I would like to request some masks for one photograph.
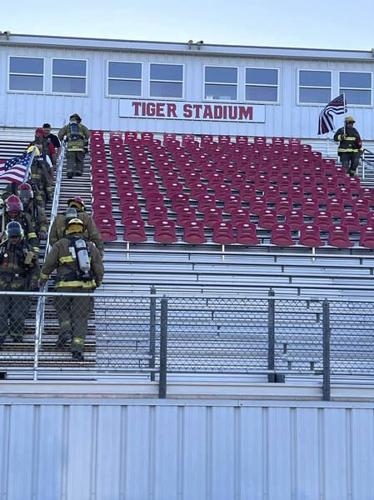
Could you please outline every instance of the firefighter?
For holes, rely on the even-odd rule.
[[[57,242],[47,256],[43,266],[39,285],[44,286],[50,274],[57,268],[55,291],[60,292],[92,292],[95,288],[100,286],[103,278],[104,270],[101,256],[95,245],[91,242],[87,242],[83,237],[84,225],[81,219],[75,218],[69,221],[65,237]],[[81,296],[63,296],[56,296],[55,305],[60,326],[59,337],[57,343],[57,348],[64,348],[71,339],[71,349],[73,361],[83,361],[84,344],[87,331],[88,320],[93,308],[93,297]]]
[[[344,127],[339,128],[334,135],[334,140],[339,143],[338,152],[342,165],[346,169],[348,174],[352,177],[355,175],[363,149],[362,148],[362,141],[359,132],[352,125],[356,122],[352,116],[346,116]]]
[[[31,218],[29,214],[23,212],[23,206],[21,201],[19,197],[15,195],[10,195],[7,199],[5,203],[6,208],[5,213],[5,225],[12,221],[16,221],[20,223],[23,230],[25,239],[30,245],[35,254],[39,255],[39,242],[34,225]]]
[[[77,210],[77,217],[82,220],[85,228],[84,236],[88,241],[92,241],[100,251],[101,256],[103,256],[104,250],[104,245],[99,231],[93,219],[85,210],[85,205],[81,197],[74,197],[67,200],[68,208],[73,208]],[[60,213],[55,219],[50,230],[50,243],[53,244],[63,237],[66,227],[66,215]]]
[[[51,182],[51,176],[47,162],[43,159],[42,155],[34,158],[30,170],[30,178],[28,182],[32,184],[36,199],[39,204],[45,207],[47,201],[51,200],[53,196],[53,185]]]
[[[45,211],[44,207],[37,204],[34,198],[34,194],[31,185],[28,183],[22,183],[19,187],[19,197],[23,205],[24,212],[29,214],[34,225],[39,240],[44,240],[47,238],[48,226],[48,220]]]
[[[32,291],[38,289],[38,282],[40,270],[37,256],[25,240],[23,231],[20,222],[12,221],[7,224],[5,233],[7,238],[0,245],[0,291]],[[0,294],[0,347],[4,343],[8,334],[17,342],[22,342],[25,331],[25,320],[28,314],[30,305],[30,296],[15,295],[17,296]]]
[[[65,139],[67,143],[67,149],[66,153],[67,159],[67,177],[71,179],[74,175],[79,176],[83,175],[84,157],[87,147],[90,133],[86,127],[81,123],[81,119],[79,115],[75,113],[69,117],[69,123],[60,130],[57,137],[61,140]]]
[[[31,168],[31,178],[36,182],[39,191],[41,191],[44,195],[44,202],[52,200],[53,194],[53,178],[54,174],[53,169],[53,160],[56,155],[55,148],[52,143],[47,140],[44,136],[44,132],[42,128],[37,128],[35,132],[35,139],[31,146],[36,146],[40,154],[35,154],[35,156]]]

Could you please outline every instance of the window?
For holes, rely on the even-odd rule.
[[[56,59],[52,59],[52,92],[57,93],[82,94],[86,94],[86,61],[82,60]]]
[[[365,105],[370,106],[372,103],[372,73],[346,72],[340,72],[340,78],[339,83],[340,89],[340,93],[344,93],[346,98],[347,105]]]
[[[304,104],[312,103],[319,104],[327,104],[331,99],[331,72],[329,71],[299,70],[299,103]]]
[[[150,97],[183,98],[183,65],[161,64],[150,64]]]
[[[9,62],[9,90],[17,91],[38,92],[43,92],[44,67],[44,58],[16,57],[10,57]]]
[[[278,102],[278,69],[252,68],[246,68],[246,86],[245,90],[246,100],[253,101]]]
[[[108,96],[141,96],[142,92],[141,90],[142,68],[141,63],[115,62],[108,62]]]
[[[226,100],[237,100],[237,88],[238,72],[237,68],[229,67],[217,67],[207,66],[205,69],[205,99]]]

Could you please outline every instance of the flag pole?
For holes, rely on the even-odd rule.
[[[23,182],[27,182],[31,167],[33,161],[35,156],[35,152],[36,146],[33,146],[33,149],[31,155],[30,160],[25,173],[24,177]]]

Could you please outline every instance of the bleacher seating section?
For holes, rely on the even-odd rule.
[[[362,187],[358,178],[349,178],[334,160],[325,158],[309,146],[295,139],[238,136],[234,139],[228,136],[220,137],[184,135],[180,141],[175,134],[164,134],[162,142],[151,133],[119,132],[110,134],[109,147],[120,204],[124,240],[130,243],[140,243],[149,240],[164,244],[180,243],[199,244],[210,242],[221,245],[236,244],[254,246],[263,243],[284,247],[299,245],[310,247],[330,246],[340,248],[359,246],[374,249],[374,190]],[[91,142],[93,209],[95,219],[105,241],[115,241],[118,236],[114,219],[106,149],[102,131],[93,131]]]

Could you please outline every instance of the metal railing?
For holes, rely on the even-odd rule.
[[[59,156],[56,165],[56,176],[52,206],[48,230],[44,259],[44,261],[51,247],[49,241],[51,228],[58,212],[59,201],[61,186],[63,166],[65,155],[65,144],[62,142]],[[36,314],[35,341],[34,372],[36,378],[38,364],[39,352],[44,324],[45,298],[42,294],[38,299]],[[42,291],[46,291],[46,284],[42,289]]]
[[[112,294],[0,292],[0,336],[8,336],[0,351],[0,371],[29,370],[35,380],[48,371],[49,376],[66,374],[71,378],[77,373],[97,377],[104,373],[114,373],[118,376],[134,373],[145,374],[152,382],[159,381],[159,397],[167,397],[167,374],[220,374],[261,375],[271,383],[284,383],[289,376],[310,376],[320,384],[323,400],[330,400],[330,378],[338,376],[368,377],[374,375],[374,300],[300,298],[276,297],[272,291],[264,297],[226,296],[159,296],[153,287],[149,295]],[[76,335],[84,338],[84,362],[76,362],[72,359],[70,342]],[[56,346],[60,329],[61,312],[71,323],[66,346]],[[44,318],[41,322],[33,308],[42,298],[45,303]],[[84,309],[91,302],[89,309]]]

